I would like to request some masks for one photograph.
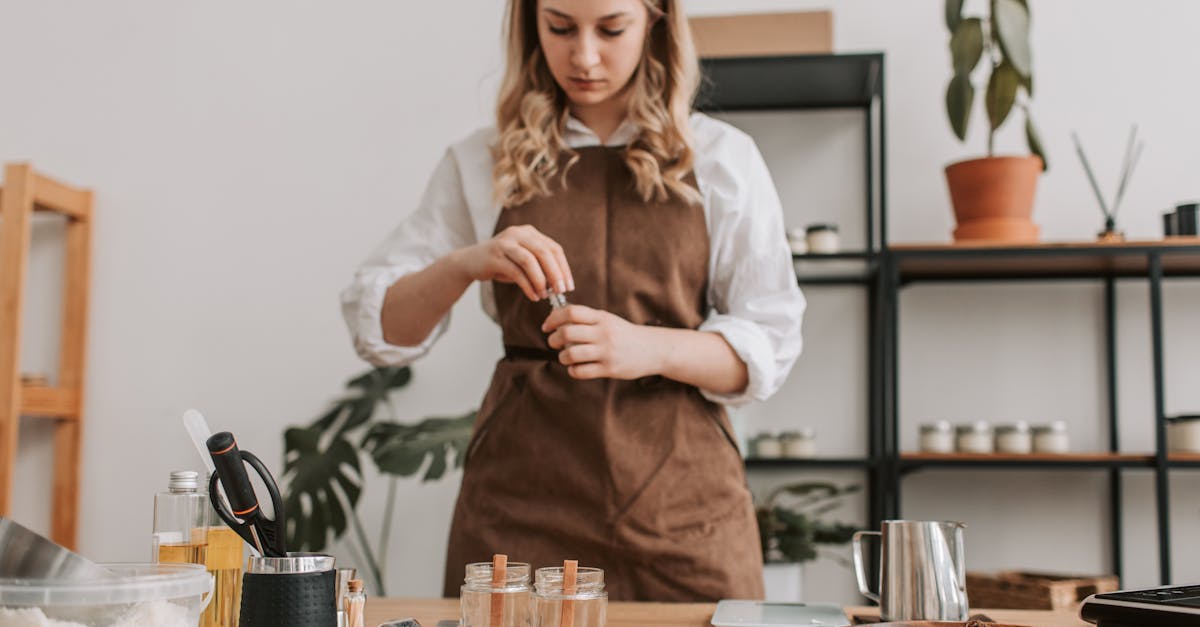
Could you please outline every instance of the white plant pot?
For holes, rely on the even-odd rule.
[[[802,602],[802,581],[803,565],[798,563],[772,563],[764,565],[764,585],[766,601],[777,602]]]

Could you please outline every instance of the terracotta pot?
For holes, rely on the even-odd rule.
[[[1031,221],[1037,182],[1042,170],[1042,161],[1036,156],[1023,157],[993,157],[957,162],[946,167],[946,176],[958,226],[954,232],[955,241],[992,241],[1016,243],[1032,243],[1038,240],[1039,228]]]

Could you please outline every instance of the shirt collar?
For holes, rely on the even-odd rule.
[[[574,116],[569,115],[566,123],[565,140],[568,146],[572,148],[581,148],[602,145],[598,136],[588,127]],[[630,143],[636,138],[639,128],[627,118],[622,123],[603,145],[609,147],[626,145]]]

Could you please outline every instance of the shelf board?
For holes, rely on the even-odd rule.
[[[859,285],[867,283],[876,276],[878,269],[878,254],[860,251],[829,254],[792,254],[793,264],[800,285]]]
[[[1200,237],[1173,237],[1165,240],[1135,241],[1116,243],[1084,242],[1047,243],[1027,246],[976,244],[895,245],[889,248],[901,282],[995,279],[1059,279],[1125,277],[1146,277],[1149,271],[1149,254],[1160,254],[1162,259],[1164,276],[1200,277]]]
[[[926,453],[905,453],[901,455],[900,464],[902,468],[914,470],[922,468],[959,467],[1028,468],[1055,468],[1066,467],[1089,468],[1145,467],[1153,466],[1154,456],[1149,454],[1110,453],[1028,454],[974,454],[956,453],[948,454]]]
[[[744,463],[748,469],[792,469],[815,468],[866,468],[876,466],[878,461],[865,458],[747,458]]]
[[[76,391],[67,389],[37,385],[23,385],[21,393],[21,404],[19,414],[23,416],[65,419],[75,419],[78,415],[78,395]]]
[[[862,54],[826,54],[783,56],[706,58],[701,60],[702,71],[705,78],[697,102],[697,110],[710,112],[867,108],[880,93],[882,81],[883,53],[866,53]]]

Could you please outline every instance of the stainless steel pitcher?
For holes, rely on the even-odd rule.
[[[854,562],[859,589],[863,595],[879,603],[883,621],[927,620],[936,621],[964,621],[968,619],[963,535],[964,523],[890,520],[882,522],[882,532],[866,531],[856,533],[853,537]],[[862,538],[867,535],[881,536],[879,594],[870,591],[864,566]]]

